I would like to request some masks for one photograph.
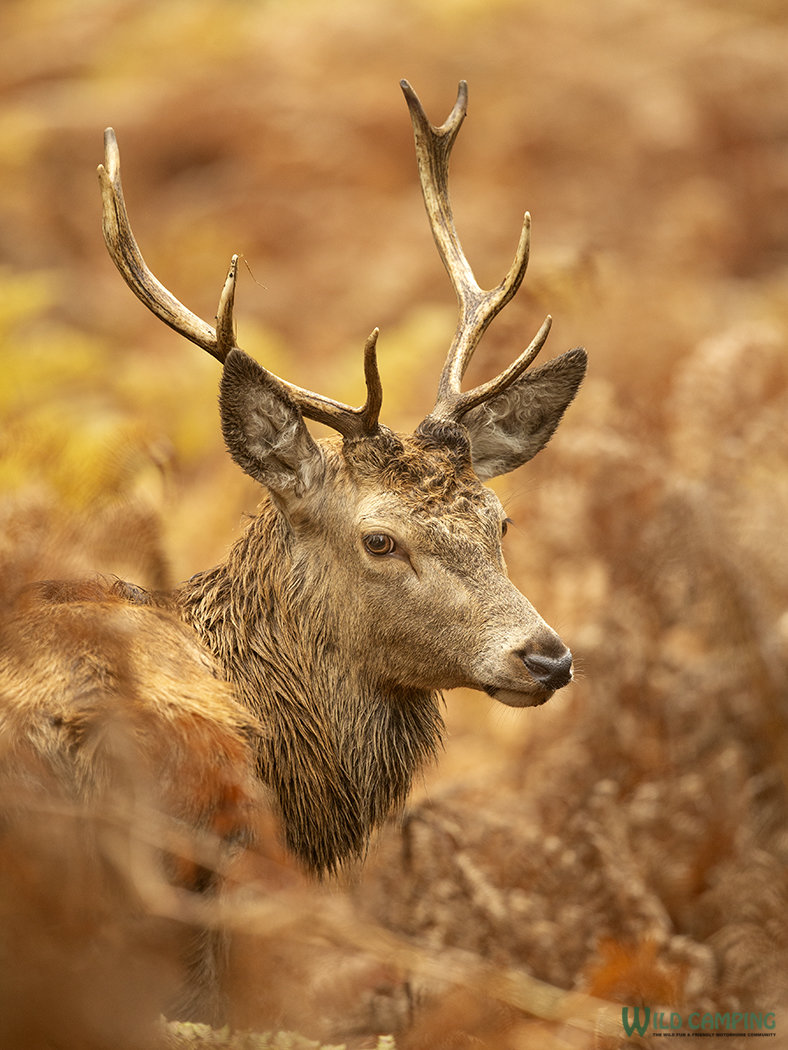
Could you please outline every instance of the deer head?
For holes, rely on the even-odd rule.
[[[459,318],[431,412],[411,435],[394,434],[379,421],[383,392],[376,358],[377,329],[367,339],[363,357],[368,398],[357,409],[288,383],[264,368],[235,345],[233,311],[238,259],[233,257],[219,302],[215,329],[189,311],[149,272],[132,233],[123,200],[118,147],[112,128],[105,132],[105,164],[99,167],[104,206],[103,229],[109,252],[128,285],[156,316],[223,363],[220,402],[223,437],[234,460],[268,491],[261,516],[289,566],[289,584],[282,583],[275,598],[283,609],[299,584],[310,596],[295,633],[312,617],[326,646],[365,679],[400,689],[429,691],[458,686],[474,687],[513,707],[540,704],[572,679],[572,658],[568,649],[507,578],[500,542],[508,521],[498,498],[481,482],[517,468],[545,447],[586,372],[586,352],[575,348],[537,369],[528,369],[548,336],[549,316],[527,349],[497,377],[467,392],[460,388],[468,363],[487,326],[521,286],[528,260],[530,220],[526,214],[514,262],[500,285],[486,292],[478,286],[457,236],[447,187],[450,152],[466,113],[467,85],[461,82],[455,107],[442,127],[431,126],[411,86],[401,82],[412,119],[421,184],[432,233],[459,300]],[[339,439],[314,440],[304,420],[320,421],[339,433]],[[299,643],[278,638],[278,649]]]

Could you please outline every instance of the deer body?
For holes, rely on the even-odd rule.
[[[486,326],[520,286],[528,253],[528,217],[511,271],[492,293],[478,289],[455,234],[446,184],[449,151],[466,111],[464,84],[449,120],[439,129],[429,125],[411,88],[403,84],[413,120],[424,196],[435,239],[460,301],[460,318],[433,410],[412,434],[394,434],[378,421],[382,393],[375,355],[376,331],[364,347],[368,402],[357,410],[283,382],[234,345],[232,313],[236,274],[235,258],[222,294],[215,330],[188,311],[150,274],[134,241],[123,204],[117,146],[109,130],[102,176],[105,236],[110,253],[132,290],[165,322],[218,358],[223,366],[219,406],[226,446],[237,463],[263,487],[259,510],[222,565],[193,577],[172,595],[149,596],[128,585],[46,591],[11,629],[0,671],[0,686],[7,701],[3,737],[18,753],[21,741],[78,780],[81,798],[100,794],[114,755],[121,765],[130,748],[112,749],[102,727],[108,709],[120,710],[132,742],[168,812],[192,826],[212,830],[221,840],[237,838],[249,808],[260,803],[252,772],[265,787],[280,817],[285,843],[309,871],[323,873],[364,854],[371,832],[404,802],[414,775],[441,741],[440,690],[470,686],[512,706],[539,705],[571,680],[571,653],[507,578],[501,544],[507,521],[501,503],[482,481],[519,466],[545,446],[584,376],[585,351],[573,350],[537,369],[525,371],[547,336],[549,319],[529,348],[501,376],[467,393],[459,389],[469,359]],[[304,418],[327,422],[341,437],[315,441]],[[43,640],[35,657],[18,657],[33,636]],[[39,700],[26,702],[33,681]]]

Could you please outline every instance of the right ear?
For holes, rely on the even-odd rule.
[[[248,475],[281,497],[291,496],[300,497],[323,477],[324,463],[322,453],[305,426],[301,413],[289,395],[284,384],[240,349],[234,347],[226,356],[220,387],[220,411],[223,436],[231,456]]]
[[[577,391],[586,371],[586,351],[580,347],[565,353],[534,370],[525,372],[506,389],[467,412],[461,420],[468,431],[471,443],[473,467],[478,477],[483,481],[509,472],[535,456],[548,442]]]

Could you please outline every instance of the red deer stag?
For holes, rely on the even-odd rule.
[[[76,797],[85,798],[111,776],[114,737],[97,731],[111,698],[133,697],[126,716],[134,742],[160,789],[159,807],[187,823],[232,834],[236,821],[227,818],[232,772],[249,763],[269,790],[289,849],[314,873],[331,872],[348,859],[363,856],[372,832],[403,802],[419,765],[434,755],[442,734],[439,690],[469,686],[516,708],[542,704],[572,679],[572,654],[508,579],[500,544],[508,523],[498,498],[482,481],[515,469],[545,447],[578,388],[586,368],[586,352],[576,348],[534,370],[527,370],[549,335],[549,317],[525,352],[498,376],[469,391],[461,390],[465,369],[487,326],[517,291],[527,269],[530,219],[527,213],[512,267],[498,287],[484,292],[474,278],[455,229],[448,191],[449,155],[466,113],[467,87],[463,81],[452,113],[441,127],[431,126],[413,89],[402,82],[414,129],[421,186],[434,239],[459,301],[459,319],[431,412],[412,434],[396,434],[379,422],[382,395],[374,331],[364,347],[367,402],[357,409],[285,382],[234,346],[233,311],[237,264],[235,256],[223,289],[215,329],[184,308],[150,272],[134,240],[124,204],[114,131],[105,132],[105,162],[100,168],[104,234],[110,255],[128,285],[156,316],[221,362],[220,412],[223,435],[232,458],[263,487],[258,512],[223,564],[194,576],[170,595],[150,594],[124,583],[65,588],[43,585],[9,631],[0,677],[7,698],[6,731],[76,784]],[[339,437],[315,441],[304,420],[326,423]],[[45,666],[38,653],[55,652]]]

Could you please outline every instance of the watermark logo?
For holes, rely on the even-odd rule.
[[[767,1038],[776,1036],[776,1015],[774,1011],[749,1011],[716,1013],[696,1011],[686,1014],[646,1006],[626,1007],[622,1007],[622,1025],[627,1038],[636,1035],[653,1037],[657,1036],[678,1038],[718,1036],[745,1036]]]
[[[636,1030],[640,1036],[644,1036],[648,1028],[651,1012],[650,1007],[636,1007],[632,1008],[632,1019],[630,1020],[629,1016],[630,1008],[625,1006],[622,1010],[622,1022],[626,1035],[631,1036]]]

